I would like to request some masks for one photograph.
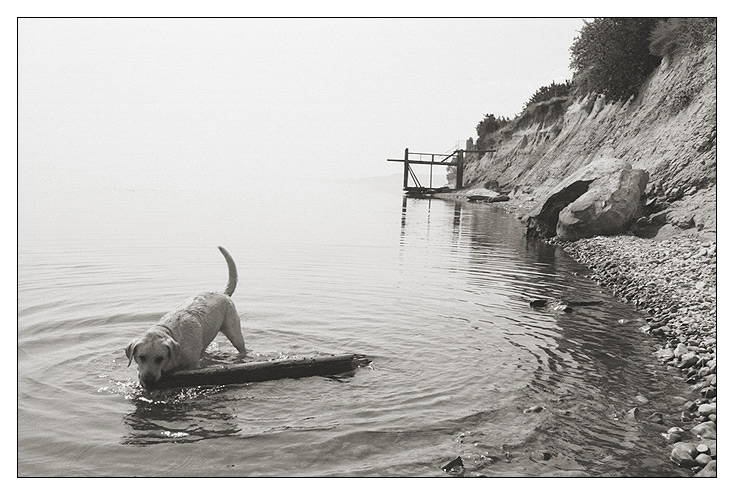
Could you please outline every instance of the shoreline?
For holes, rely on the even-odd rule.
[[[585,266],[593,273],[588,277],[610,291],[614,296],[645,314],[647,325],[641,329],[659,339],[654,357],[663,367],[683,375],[691,388],[680,392],[689,399],[682,407],[680,419],[666,418],[659,423],[669,427],[662,437],[671,447],[670,461],[700,477],[716,477],[716,413],[717,395],[716,273],[717,251],[715,233],[684,232],[668,239],[660,240],[639,238],[632,235],[600,236],[569,242],[561,242],[550,239],[543,240],[561,247],[571,258]],[[510,201],[492,204],[520,218],[536,204],[512,197]],[[436,195],[443,200],[467,201],[467,191]]]
[[[684,375],[690,388],[682,392],[689,400],[683,404],[680,417],[673,422],[671,417],[660,423],[670,427],[661,435],[671,447],[671,460],[682,468],[691,469],[697,477],[716,476],[717,383],[716,294],[716,242],[701,239],[694,233],[677,235],[673,238],[664,240],[643,239],[628,235],[589,238],[571,242],[557,242],[573,259],[589,268],[593,273],[590,278],[608,289],[619,299],[634,306],[646,315],[647,325],[641,329],[659,339],[655,356],[661,366]]]

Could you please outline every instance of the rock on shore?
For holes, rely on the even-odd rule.
[[[682,467],[690,468],[700,476],[716,476],[716,374],[717,370],[716,337],[716,242],[702,239],[695,234],[684,234],[665,240],[643,239],[631,236],[597,237],[570,242],[558,242],[573,258],[592,269],[592,279],[607,287],[618,297],[648,314],[644,330],[660,338],[660,346],[656,354],[661,363],[685,375],[687,381],[697,392],[698,398],[685,403],[681,414],[680,423],[687,426],[688,431],[675,426],[662,436],[675,443],[671,453],[671,460]]]

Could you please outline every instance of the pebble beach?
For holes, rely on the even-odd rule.
[[[583,239],[572,242],[557,243],[573,258],[593,270],[591,278],[621,299],[635,306],[646,315],[647,324],[642,329],[660,338],[655,358],[672,372],[682,373],[691,388],[680,393],[690,399],[681,406],[680,418],[668,419],[672,424],[662,435],[671,448],[670,460],[685,469],[689,469],[698,477],[716,477],[717,382],[716,319],[716,242],[695,234],[682,234],[666,240],[644,239],[628,235]]]

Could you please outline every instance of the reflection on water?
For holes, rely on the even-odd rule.
[[[58,230],[55,205],[37,205],[21,222],[19,245],[19,473],[23,476],[449,476],[439,467],[459,455],[464,460],[463,476],[669,476],[682,474],[669,462],[657,419],[662,414],[667,428],[677,421],[667,397],[685,392],[683,381],[660,370],[652,358],[653,343],[639,329],[642,318],[580,275],[586,272],[555,246],[524,238],[521,223],[493,205],[407,198],[394,189],[310,188],[310,195],[212,197],[158,192],[115,192],[92,213],[85,204],[64,206],[77,220]],[[356,352],[372,357],[372,365],[339,378],[321,377],[150,393],[140,390],[122,350],[128,342],[172,307],[196,291],[221,288],[227,277],[216,246],[225,245],[237,261],[241,281],[234,296],[252,360]],[[600,305],[577,308],[571,314],[530,308],[529,301],[537,297],[603,301]],[[231,363],[233,347],[219,336],[207,355],[208,363]],[[99,216],[121,219],[117,225],[99,222]],[[158,205],[154,208],[128,207],[132,202]],[[626,413],[638,406],[638,420]]]

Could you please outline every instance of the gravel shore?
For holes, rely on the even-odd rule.
[[[617,296],[648,314],[646,331],[660,338],[660,345],[656,354],[661,364],[684,374],[697,398],[684,404],[680,420],[688,428],[672,427],[662,435],[671,446],[671,460],[683,468],[690,469],[699,477],[716,476],[716,371],[716,242],[702,239],[696,234],[683,234],[667,240],[643,239],[631,236],[596,237],[573,242],[559,243],[569,255],[592,270],[591,278],[609,289]]]
[[[661,339],[655,357],[673,372],[683,373],[691,388],[691,397],[697,397],[683,404],[679,423],[687,427],[671,426],[662,436],[671,446],[671,461],[686,469],[690,469],[698,477],[716,477],[717,381],[716,340],[716,272],[717,252],[715,232],[692,232],[679,234],[664,240],[645,239],[629,235],[597,237],[570,242],[547,241],[561,246],[574,259],[592,270],[591,278],[625,302],[635,305],[637,309],[647,314],[645,331]],[[521,196],[495,205],[520,219],[535,206],[535,202]],[[464,201],[472,194],[497,194],[481,189],[439,195],[445,199]]]

